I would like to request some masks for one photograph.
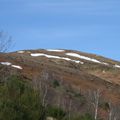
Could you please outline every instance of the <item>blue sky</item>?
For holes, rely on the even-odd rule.
[[[15,46],[12,50],[28,49],[49,48],[56,48],[73,49],[86,52],[93,53],[105,56],[110,58],[115,59],[120,61],[120,53],[119,55],[120,47],[120,0],[0,0],[0,30],[3,30],[13,37],[13,41],[14,39]]]

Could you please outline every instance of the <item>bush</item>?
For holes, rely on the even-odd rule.
[[[59,82],[56,80],[54,80],[53,83],[53,87],[55,88],[60,86]]]
[[[105,103],[102,103],[98,106],[107,111],[111,108],[110,107],[108,102],[103,102]]]
[[[20,78],[16,76],[11,76],[3,86],[0,86],[0,99],[0,120],[45,120],[45,110],[41,103],[41,100],[39,95],[37,91],[33,90],[29,85],[30,84],[25,84],[25,82],[20,79]]]
[[[62,120],[65,116],[66,115],[65,111],[62,110],[62,109],[55,106],[48,106],[47,109],[47,116],[50,116],[57,119],[58,120]]]

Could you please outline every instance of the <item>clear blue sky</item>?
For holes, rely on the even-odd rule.
[[[0,30],[7,32],[12,36],[15,43],[13,50],[25,49],[48,48],[60,48],[71,49],[98,54],[111,58],[118,60],[120,60],[120,0],[0,0]]]

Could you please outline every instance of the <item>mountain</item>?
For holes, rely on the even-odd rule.
[[[0,53],[0,68],[1,84],[5,77],[12,75],[18,75],[28,81],[37,89],[39,88],[43,93],[44,103],[56,106],[59,106],[66,111],[72,112],[70,114],[77,113],[83,114],[86,113],[90,113],[95,119],[95,116],[104,120],[119,120],[120,116],[120,62],[113,60],[100,56],[93,54],[86,53],[73,50],[53,49],[40,49],[36,50],[23,50],[14,52],[6,53]]]

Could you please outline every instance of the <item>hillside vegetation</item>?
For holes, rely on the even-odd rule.
[[[120,62],[116,61],[96,55],[81,52],[70,50],[50,50],[41,49],[37,50],[27,50],[19,51],[8,53],[0,53],[0,120],[119,120],[120,116]]]
[[[0,86],[0,120],[53,120],[51,119],[60,120],[93,120],[91,115],[87,113],[81,116],[82,115],[77,114],[72,117],[74,115],[69,116],[69,113],[65,111],[60,107],[48,105],[49,104],[45,105],[43,103],[43,98],[41,98],[41,92],[34,88],[31,84],[27,82],[22,78],[18,76],[12,75],[7,79],[7,81],[1,83]],[[55,85],[57,85],[56,82]]]

